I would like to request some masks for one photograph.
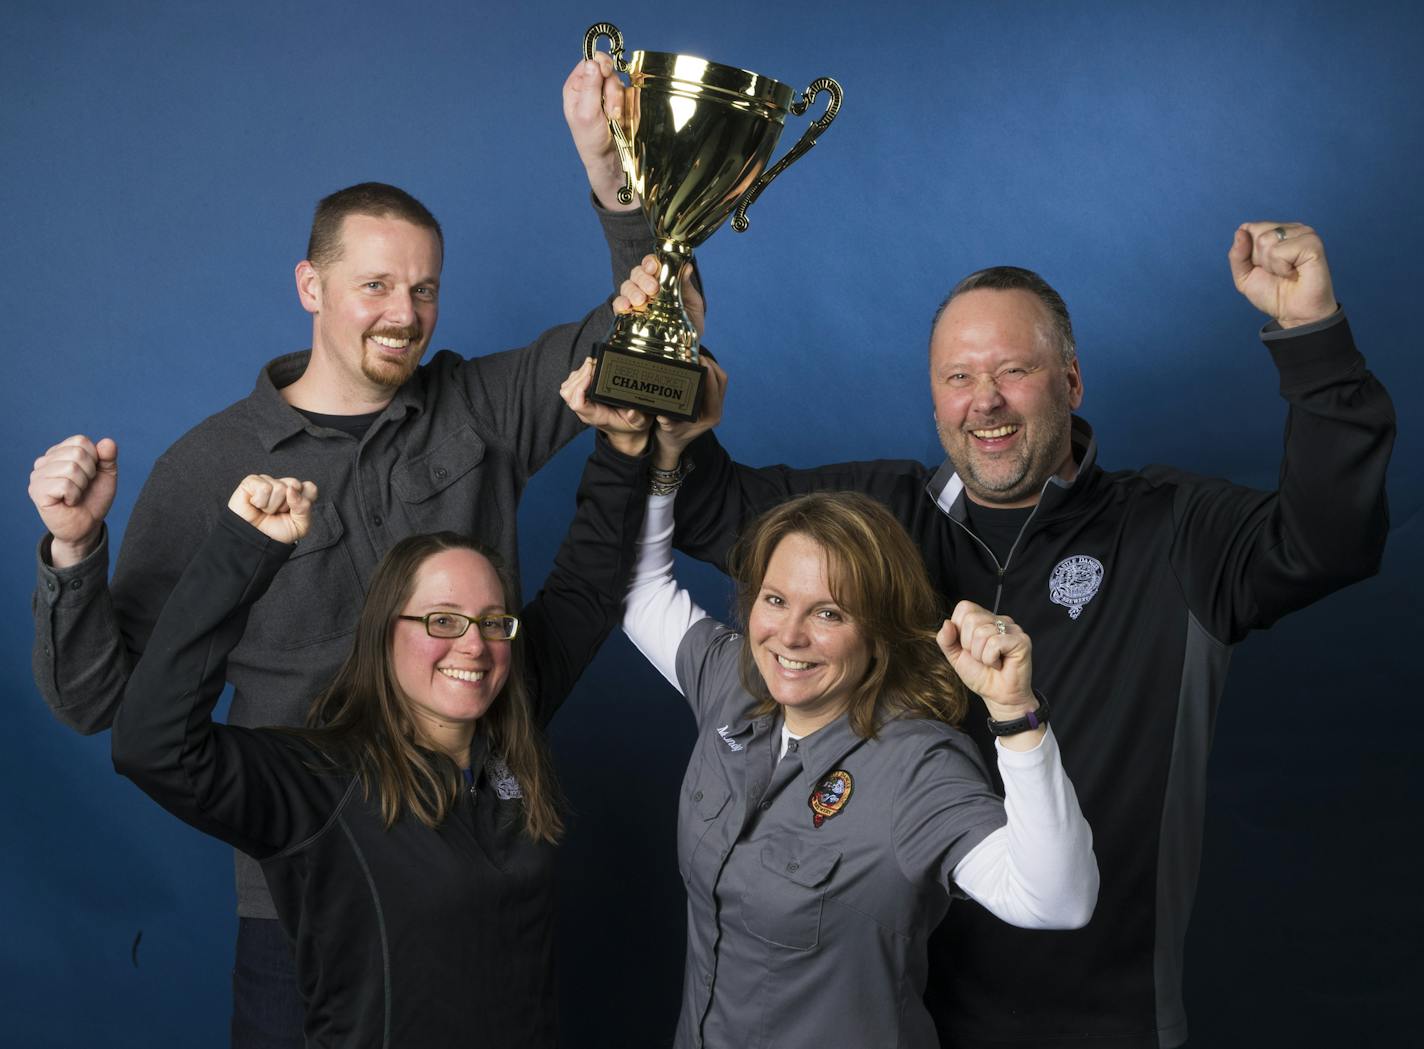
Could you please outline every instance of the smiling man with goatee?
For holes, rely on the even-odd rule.
[[[523,348],[468,358],[444,349],[423,363],[438,321],[443,253],[441,228],[426,206],[398,187],[368,181],[326,196],[317,207],[305,258],[295,268],[297,295],[312,321],[310,350],[280,356],[262,368],[252,394],[190,430],[160,457],[137,499],[111,584],[105,518],[116,492],[118,450],[115,440],[72,435],[36,461],[28,489],[47,530],[39,549],[34,670],[38,688],[59,719],[84,734],[108,728],[161,608],[239,479],[254,472],[314,481],[323,495],[308,533],[256,607],[227,668],[235,692],[229,721],[244,726],[300,725],[310,700],[329,681],[350,644],[365,586],[383,553],[404,537],[443,529],[473,535],[516,566],[516,507],[525,481],[582,428],[558,396],[560,384],[607,332],[614,317],[606,301],[574,323],[550,329]],[[302,1012],[290,946],[257,863],[238,853],[239,925],[232,1034],[237,1049],[303,1045]],[[606,56],[577,66],[564,85],[564,111],[595,196],[615,272],[628,272],[653,245],[637,201],[621,206],[615,196],[624,181],[601,106],[622,99]]]

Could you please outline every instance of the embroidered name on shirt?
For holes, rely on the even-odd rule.
[[[1075,555],[1061,561],[1052,571],[1049,582],[1049,601],[1067,608],[1071,619],[1078,619],[1084,606],[1091,601],[1098,591],[1104,576],[1104,567],[1100,561],[1088,555]]]
[[[729,725],[725,725],[717,729],[717,733],[732,751],[737,752],[744,750],[744,745],[730,738],[729,733]]]
[[[850,799],[853,789],[853,779],[850,773],[844,770],[839,769],[832,772],[820,782],[810,795],[809,805],[813,812],[813,827],[820,828],[826,819],[833,817],[839,813]]]

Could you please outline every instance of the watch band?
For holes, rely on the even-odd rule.
[[[1017,719],[998,721],[992,718],[986,719],[989,732],[995,737],[1012,735],[1033,730],[1048,723],[1050,715],[1049,705],[1041,693],[1035,691],[1035,695],[1039,702],[1038,708]]]

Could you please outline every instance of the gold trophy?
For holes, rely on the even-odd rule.
[[[830,77],[817,79],[797,98],[789,86],[758,74],[683,54],[636,51],[625,61],[622,34],[613,24],[601,22],[587,29],[583,46],[584,59],[591,59],[599,38],[607,37],[616,71],[628,74],[622,121],[608,120],[626,178],[618,198],[628,204],[636,191],[657,243],[659,292],[642,312],[618,316],[606,341],[596,345],[597,360],[591,397],[600,402],[682,419],[696,418],[703,371],[698,362],[698,338],[683,309],[679,277],[697,247],[733,213],[732,225],[739,233],[748,229],[747,210],[772,180],[808,151],[838,113],[844,93]],[[770,169],[765,171],[788,113],[802,116],[822,91],[830,97],[824,114],[808,126],[799,141]]]

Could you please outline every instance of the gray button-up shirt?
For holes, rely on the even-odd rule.
[[[857,737],[844,717],[804,738],[779,761],[780,715],[751,716],[756,702],[742,689],[737,668],[741,637],[709,618],[690,628],[678,650],[676,675],[698,721],[698,737],[679,800],[678,860],[688,894],[688,947],[677,1046],[749,1049],[835,1045],[864,1049],[938,1046],[935,1031],[921,1001],[926,975],[925,940],[949,907],[952,871],[965,854],[1005,821],[1002,799],[992,791],[982,759],[967,735],[937,720],[892,719],[872,741]]]
[[[283,400],[279,391],[303,373],[309,353],[281,356],[264,368],[251,395],[197,425],[156,461],[130,517],[112,583],[107,582],[108,541],[81,563],[58,571],[46,565],[47,538],[41,545],[35,596],[34,679],[59,719],[85,733],[108,727],[134,664],[169,594],[242,476],[257,471],[315,481],[322,493],[312,527],[252,613],[246,632],[229,660],[228,674],[234,690],[229,722],[247,726],[298,724],[347,651],[369,577],[385,551],[405,536],[446,529],[477,536],[517,568],[516,506],[527,479],[582,428],[557,394],[561,381],[609,331],[613,314],[605,302],[577,323],[551,329],[523,348],[467,359],[443,350],[415,371],[361,439],[309,421]],[[600,213],[618,281],[653,247],[641,213]],[[276,917],[259,870],[239,854],[239,914]]]

